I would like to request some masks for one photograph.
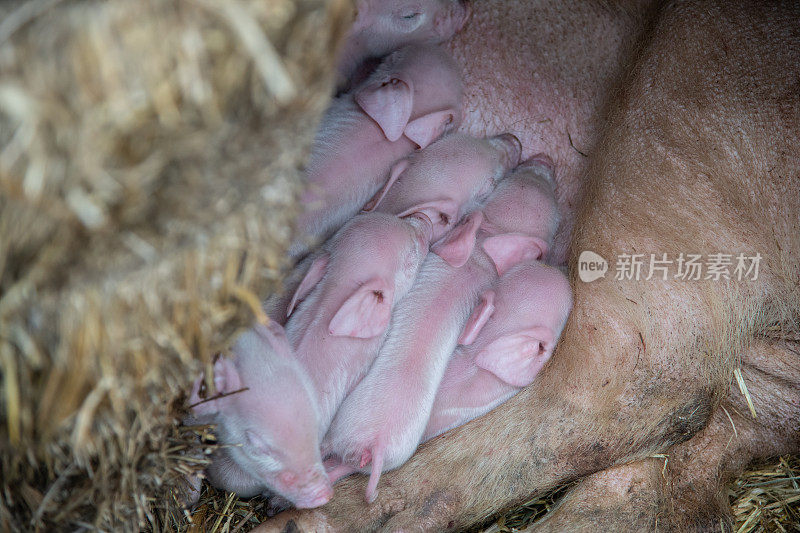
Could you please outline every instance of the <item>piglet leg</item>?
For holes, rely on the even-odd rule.
[[[737,357],[753,337],[775,322],[796,328],[796,315],[780,314],[781,303],[797,310],[796,264],[800,264],[800,249],[796,237],[798,197],[784,192],[798,189],[795,148],[800,141],[800,99],[795,89],[798,51],[777,40],[782,36],[796,36],[796,14],[778,7],[762,13],[748,4],[728,1],[674,3],[664,8],[626,83],[625,96],[609,115],[605,137],[592,154],[590,195],[586,198],[572,241],[572,251],[592,250],[612,260],[620,254],[675,252],[710,254],[742,251],[763,256],[759,279],[745,281],[615,280],[612,275],[588,284],[572,278],[576,303],[556,354],[531,386],[497,410],[424,445],[403,467],[384,475],[384,487],[375,505],[364,507],[361,478],[346,479],[317,518],[326,526],[344,530],[455,529],[564,483],[625,462],[668,451],[672,446],[687,441],[707,426],[715,409],[727,395]],[[707,35],[725,35],[710,52]],[[752,68],[753,57],[766,58],[758,70]],[[765,35],[762,30],[768,22],[775,30]]]
[[[360,465],[362,468],[371,462],[371,468],[370,475],[365,494],[366,502],[373,503],[377,497],[377,486],[381,476],[384,460],[384,450],[380,445],[376,445],[371,451],[365,453],[362,457]]]
[[[325,462],[326,471],[331,483],[335,483],[339,480],[353,473],[359,471],[355,468],[343,463],[338,460],[331,460]]]

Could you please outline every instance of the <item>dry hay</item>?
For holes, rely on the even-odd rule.
[[[735,533],[779,532],[800,531],[800,457],[794,456],[781,457],[777,464],[766,464],[754,467],[734,482],[728,489],[728,494],[736,521]]]
[[[183,474],[202,467],[205,460],[197,451],[197,436],[210,428],[183,428],[179,424],[186,389],[215,353],[258,314],[258,297],[279,288],[296,191],[313,130],[331,92],[331,56],[353,11],[349,0],[36,0],[0,4],[0,467],[0,530],[73,530],[82,526],[107,530],[245,531],[268,515],[263,498],[242,501],[207,487],[189,523],[175,500]],[[777,490],[775,479],[764,473],[767,485],[734,485],[761,514],[747,525],[770,523],[776,508],[766,499]],[[794,497],[781,510],[797,503],[797,459],[790,459]],[[786,512],[785,529],[797,528],[797,513]]]
[[[166,493],[198,460],[180,453],[188,440],[176,426],[183,392],[237,329],[248,324],[259,307],[257,296],[278,289],[301,170],[318,119],[328,101],[332,83],[331,57],[353,12],[349,0],[146,0],[84,1],[35,0],[0,6],[0,363],[3,375],[0,412],[0,530],[56,530],[83,526],[114,530],[160,529],[158,508]]]

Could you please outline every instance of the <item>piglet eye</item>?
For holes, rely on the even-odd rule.
[[[422,13],[416,12],[412,12],[414,13],[409,13],[402,15],[402,18],[405,20],[411,20],[419,16]]]
[[[450,219],[448,215],[444,213],[440,212],[439,216],[440,218],[440,222],[444,225],[448,225]]]

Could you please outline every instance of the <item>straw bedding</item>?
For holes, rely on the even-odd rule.
[[[5,5],[0,28],[0,362],[3,376],[0,434],[0,530],[84,524],[110,530],[160,528],[157,507],[167,501],[167,491],[197,459],[179,452],[187,437],[176,430],[182,394],[219,349],[258,312],[258,297],[279,288],[302,165],[332,85],[330,56],[353,12],[349,2],[313,0],[227,1],[151,0],[66,2],[35,0],[26,4]]]
[[[238,330],[259,315],[259,297],[279,289],[302,165],[332,86],[331,57],[353,12],[350,0],[140,0],[86,1],[35,0],[0,4],[0,447],[0,530],[73,530],[82,526],[107,530],[246,530],[267,514],[263,500],[237,501],[228,495],[206,489],[190,523],[177,502],[184,473],[201,468],[205,460],[196,435],[210,428],[180,428],[185,390]],[[798,528],[797,460],[789,457],[777,466],[781,474],[757,473],[734,484],[737,517],[750,531]],[[782,479],[787,484],[783,506],[769,499]],[[757,518],[748,518],[747,506],[759,509]]]

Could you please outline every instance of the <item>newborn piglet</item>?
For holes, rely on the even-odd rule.
[[[516,265],[496,281],[493,288],[483,292],[459,339],[459,343],[448,364],[435,398],[428,423],[422,438],[423,442],[486,413],[531,383],[552,354],[570,311],[572,302],[571,290],[566,276],[558,269],[538,261]]]
[[[226,445],[215,452],[207,472],[209,479],[214,486],[247,497],[268,491],[276,493],[300,508],[312,508],[325,504],[334,494],[320,458],[319,443],[323,431],[319,425],[316,405],[312,398],[312,384],[292,352],[282,328],[273,321],[265,326],[259,324],[241,334],[232,348],[232,357],[220,356],[214,364],[214,383],[217,394],[206,399],[203,377],[195,382],[191,395],[192,415],[199,423],[215,424],[218,441]]]
[[[518,164],[522,145],[513,134],[503,134],[485,139],[480,139],[461,134],[451,134],[437,141],[424,150],[413,154],[392,165],[388,181],[364,207],[365,212],[374,210],[403,216],[415,212],[424,213],[434,223],[432,240],[436,241],[454,226],[464,214],[471,211],[486,199],[506,173]]]
[[[461,117],[462,82],[456,66],[446,53],[437,47],[423,46],[408,46],[389,55],[373,74],[353,92],[335,98],[322,120],[310,156],[307,174],[307,189],[301,199],[303,210],[297,223],[298,239],[291,245],[290,254],[298,259],[307,252],[309,243],[315,240],[324,241],[350,218],[355,215],[386,181],[393,164],[418,148],[424,148],[445,133],[456,129]]]
[[[409,291],[417,271],[428,252],[432,227],[430,220],[423,215],[413,214],[402,219],[395,216],[382,213],[360,214],[346,224],[316,255],[294,294],[288,309],[287,336],[301,366],[305,368],[313,384],[312,396],[319,410],[320,424],[326,429],[344,397],[364,375],[375,357],[388,327],[393,306]]]
[[[430,44],[443,42],[459,31],[469,17],[470,11],[466,0],[428,0],[421,2],[417,0],[358,0],[356,3],[357,15],[347,35],[339,56],[338,67],[341,78],[340,85],[357,83],[361,78],[365,61],[381,57],[408,44]]]
[[[341,405],[323,442],[323,453],[333,481],[354,471],[371,472],[366,494],[367,501],[373,501],[381,472],[399,466],[411,456],[423,436],[442,375],[470,314],[483,291],[490,288],[497,276],[520,262],[538,259],[546,253],[557,226],[557,209],[554,198],[551,167],[534,162],[518,169],[499,184],[483,209],[472,213],[432,248],[437,254],[429,254],[422,266],[410,294],[396,307],[389,333],[370,371]]]
[[[486,139],[478,139],[459,134],[453,134],[436,141],[425,149],[414,153],[393,165],[385,183],[363,207],[366,212],[376,211],[404,217],[417,213],[418,217],[425,217],[432,222],[431,242],[435,242],[452,227],[462,214],[472,209],[489,194],[505,172],[517,164],[521,148],[518,139],[509,133]],[[282,321],[290,302],[286,296],[274,296],[266,303],[271,317]],[[308,272],[312,261],[307,257],[296,266],[296,272]],[[293,272],[286,281],[288,287],[296,288],[301,278]],[[358,248],[369,249],[362,243]]]
[[[487,196],[507,168],[517,163],[521,146],[514,136],[506,135],[484,140],[454,134],[439,141],[394,167],[399,170],[373,200],[369,209],[379,205],[389,212],[365,212],[346,224],[323,248],[313,261],[288,306],[287,335],[298,358],[313,380],[323,425],[329,423],[344,398],[361,379],[374,360],[388,327],[393,307],[409,290],[432,241],[452,225],[452,221],[479,198]]]

